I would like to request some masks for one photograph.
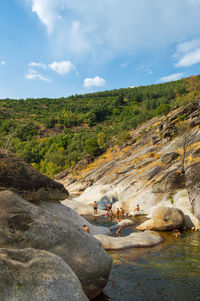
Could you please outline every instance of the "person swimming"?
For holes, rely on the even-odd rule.
[[[176,237],[174,238],[182,237],[183,237],[183,236],[180,231],[181,230],[175,229],[172,234],[172,236]]]
[[[87,225],[83,225],[82,230],[88,233],[90,233],[89,228]]]

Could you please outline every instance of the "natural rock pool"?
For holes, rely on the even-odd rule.
[[[104,294],[95,299],[95,301],[103,300],[124,301],[155,301],[159,300],[166,301],[196,301],[200,300],[200,232],[192,232],[188,231],[183,233],[183,237],[173,238],[170,233],[161,233],[165,238],[165,242],[155,247],[149,248],[135,248],[123,250],[117,250],[107,252],[113,257],[113,265],[109,280],[104,290]],[[108,222],[106,218],[102,217],[95,218],[87,217],[90,222],[101,225],[110,226],[114,224],[114,221]],[[135,231],[135,225],[122,230],[122,236],[127,235],[131,232]],[[137,223],[142,221],[142,217],[136,219]]]

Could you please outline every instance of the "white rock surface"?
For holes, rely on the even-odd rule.
[[[128,248],[145,247],[151,247],[161,243],[164,241],[163,237],[159,234],[155,232],[147,230],[146,232],[133,233],[128,236],[124,237],[107,237],[109,236],[99,235],[95,236],[101,243],[104,248],[108,250],[115,249],[124,249]]]
[[[67,199],[63,201],[61,201],[62,204],[73,209],[75,211],[80,215],[92,215],[96,216],[105,215],[107,211],[98,209],[96,214],[94,214],[94,210],[92,204],[84,203],[85,202],[80,202],[78,198],[71,200]]]
[[[119,194],[118,190],[115,185],[93,185],[93,186],[86,189],[83,193],[81,193],[83,194],[76,199],[80,202],[84,202],[86,204],[93,204],[94,201],[101,201],[102,199],[106,199],[110,201],[112,203],[115,201],[119,200]]]
[[[112,231],[119,228],[120,226],[125,227],[133,225],[135,223],[133,221],[128,219],[123,219],[125,220],[122,220],[117,224],[109,228],[111,231]]]

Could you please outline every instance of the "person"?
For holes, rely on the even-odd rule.
[[[179,230],[177,229],[173,231],[175,232],[172,233],[172,237],[173,236],[176,238],[180,237],[178,236],[182,237],[183,236]]]
[[[117,208],[116,215],[119,219],[120,212],[119,208]]]
[[[135,207],[134,212],[137,212],[135,211],[139,212],[140,210],[139,204],[137,204],[136,209]]]
[[[118,216],[117,218],[117,222],[118,224],[121,220]]]
[[[121,237],[121,233],[120,233],[122,229],[122,226],[120,226],[118,230],[117,229],[116,234],[119,236],[117,237]]]
[[[82,230],[88,233],[90,233],[89,228],[87,225],[83,225],[82,229],[84,229]]]
[[[110,208],[108,212],[109,221],[111,221],[115,216],[112,210]]]
[[[94,210],[94,214],[97,214],[97,210],[98,206],[96,201],[94,201],[93,206]]]
[[[200,231],[200,227],[199,226],[197,227],[192,227],[192,229],[191,230],[196,232],[199,231]]]
[[[108,212],[111,208],[112,207],[111,204],[106,204],[106,209]]]
[[[123,210],[124,209],[120,208],[119,213],[119,215],[123,215]]]

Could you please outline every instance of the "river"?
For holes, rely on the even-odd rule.
[[[162,233],[165,239],[165,242],[155,247],[149,248],[135,248],[123,250],[113,250],[108,252],[113,259],[113,265],[109,279],[102,295],[95,299],[95,301],[106,301],[110,300],[115,301],[200,301],[200,232],[194,232],[188,231],[183,233],[183,236],[176,239],[169,233]],[[115,222],[109,222],[103,217],[96,218],[86,217],[90,222],[101,225],[108,226],[113,225]],[[135,230],[135,226],[121,230],[122,236],[127,235]],[[141,222],[141,218],[138,218],[137,223]]]

